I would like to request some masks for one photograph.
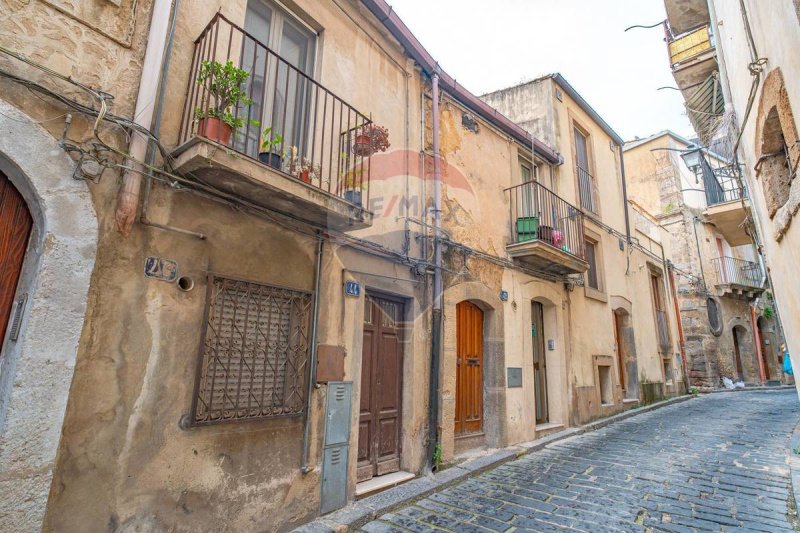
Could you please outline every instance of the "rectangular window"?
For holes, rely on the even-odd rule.
[[[529,160],[519,156],[520,174],[522,183],[533,181],[538,181],[538,167],[532,164]]]
[[[303,414],[305,408],[308,373],[308,356],[311,309],[313,297],[311,293],[211,275],[208,284],[205,330],[194,396],[193,423],[199,425],[227,421],[270,418]]]
[[[589,268],[586,274],[586,282],[589,287],[596,290],[600,290],[596,252],[598,251],[596,245],[593,241],[585,240],[585,251],[586,259],[589,264]]]
[[[671,347],[666,310],[664,304],[665,300],[663,290],[662,277],[658,274],[651,272],[650,277],[654,311],[656,319],[656,324],[659,346],[662,352],[668,352]]]
[[[250,118],[259,120],[262,125],[258,128],[246,127],[242,138],[236,140],[240,145],[239,149],[253,156],[258,153],[262,129],[270,128],[272,137],[279,136],[283,139],[284,151],[291,146],[301,147],[307,144],[308,127],[313,102],[312,87],[305,76],[312,77],[315,54],[316,35],[296,18],[268,0],[248,0],[245,18],[244,30],[258,40],[246,39],[243,44],[242,57],[242,68],[251,73],[245,85],[245,91],[253,100]],[[264,46],[275,52],[279,57],[268,54]]]
[[[574,131],[575,156],[576,160],[576,169],[578,180],[579,197],[581,207],[593,213],[597,213],[594,177],[590,174],[590,170],[588,144],[588,137],[576,127]]]

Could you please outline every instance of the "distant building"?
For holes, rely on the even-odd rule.
[[[676,269],[677,291],[682,321],[690,385],[697,387],[721,388],[723,377],[749,384],[785,381],[778,348],[782,339],[777,320],[769,310],[774,308],[769,287],[758,255],[752,243],[731,243],[708,218],[709,200],[713,202],[714,188],[707,187],[703,175],[696,175],[687,168],[679,154],[694,146],[690,141],[671,131],[664,131],[646,138],[626,143],[625,157],[629,199],[655,215],[655,222],[669,232],[671,240],[672,260]],[[717,166],[722,165],[724,157],[709,151],[707,157]],[[752,320],[751,305],[755,311],[756,323]]]

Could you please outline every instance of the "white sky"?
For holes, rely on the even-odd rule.
[[[662,28],[623,30],[634,24],[650,25],[665,19],[663,0],[388,0],[397,13],[448,74],[477,95],[514,85],[547,73],[559,71],[589,103],[625,140],[646,136],[666,128],[689,137],[694,136],[682,104],[680,93],[673,90],[655,90],[662,86],[674,87]]]

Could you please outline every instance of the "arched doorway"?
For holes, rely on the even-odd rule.
[[[6,176],[0,171],[0,331],[4,337],[8,329],[18,283],[33,223],[31,215],[22,196]]]
[[[742,346],[746,332],[745,327],[738,325],[732,329],[732,333],[734,350],[734,361],[737,381],[745,381],[745,376],[743,368],[741,352]]]
[[[456,384],[455,425],[454,432],[456,437],[460,437],[483,433],[483,379],[484,315],[482,310],[476,305],[468,301],[462,301],[456,305],[456,332],[457,336],[456,349]]]

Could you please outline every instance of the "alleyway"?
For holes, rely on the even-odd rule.
[[[413,505],[385,515],[363,527],[368,532],[449,530],[457,532],[514,531],[680,531],[792,531],[787,503],[791,495],[790,477],[787,462],[791,432],[798,419],[798,401],[793,391],[716,394],[635,417],[591,433],[568,439],[425,498]]]

